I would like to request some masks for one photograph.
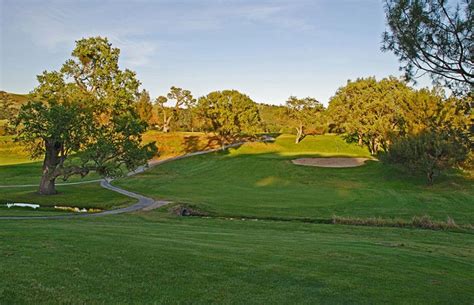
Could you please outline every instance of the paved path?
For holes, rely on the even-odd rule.
[[[166,205],[172,202],[163,200],[155,201],[154,199],[147,197],[128,191],[122,189],[111,185],[107,180],[104,179],[99,182],[102,187],[113,191],[138,200],[138,202],[132,205],[127,207],[109,210],[104,211],[96,213],[77,213],[64,215],[48,216],[4,216],[0,217],[0,220],[4,220],[39,219],[69,219],[74,218],[93,217],[97,217],[109,215],[113,215],[137,211],[140,210],[150,208],[150,207],[157,208]]]
[[[51,219],[65,219],[91,217],[97,217],[109,215],[113,215],[143,210],[149,210],[169,204],[172,201],[162,200],[156,201],[151,198],[119,188],[110,184],[112,180],[102,179],[97,180],[93,180],[69,183],[61,183],[56,185],[73,185],[91,183],[100,182],[101,187],[138,200],[138,202],[133,205],[123,208],[114,209],[96,213],[77,213],[64,215],[48,216],[0,216],[0,220],[12,220]],[[222,148],[208,150],[195,152],[180,156],[163,160],[152,160],[148,162],[147,166],[141,166],[135,170],[127,174],[127,176],[132,176],[145,171],[152,167],[168,162],[193,156],[215,152],[221,150]],[[0,185],[0,188],[25,187],[36,187],[37,185],[26,184],[24,185]],[[235,147],[242,145],[245,142],[241,142],[225,146],[224,149]]]

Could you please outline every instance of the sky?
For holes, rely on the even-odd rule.
[[[282,105],[291,94],[300,97],[311,96],[326,104],[330,97],[351,78],[374,76],[378,79],[391,75],[401,76],[397,56],[380,50],[385,20],[382,0],[253,0],[189,0],[163,1],[159,0],[45,1],[0,0],[0,90],[17,93],[27,93],[37,85],[36,76],[45,70],[58,70],[69,57],[77,39],[99,35],[107,37],[113,45],[121,49],[120,66],[135,71],[144,89],[148,90],[152,98],[166,94],[172,85],[190,90],[197,98],[214,90],[235,89],[247,94],[256,102]]]

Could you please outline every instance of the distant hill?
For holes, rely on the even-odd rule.
[[[6,98],[8,99],[9,98],[15,108],[19,108],[22,105],[27,102],[28,98],[28,94],[21,94],[11,93],[4,91],[0,91],[0,99],[2,100]]]
[[[28,94],[21,94],[9,93],[5,91],[0,91],[0,136],[12,133],[7,126],[10,118],[15,116],[18,111],[20,107],[28,101]]]

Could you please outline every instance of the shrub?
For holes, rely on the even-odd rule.
[[[397,164],[414,173],[422,173],[426,174],[429,183],[433,182],[435,176],[448,169],[459,165],[467,159],[469,151],[468,145],[460,137],[453,133],[445,132],[438,132],[426,131],[419,134],[396,139],[390,148],[389,152],[381,156],[382,161],[389,163]]]

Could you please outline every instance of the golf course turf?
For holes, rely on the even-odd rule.
[[[80,220],[44,221],[7,221],[1,223],[0,248],[2,276],[0,280],[0,300],[6,304],[25,303],[47,304],[72,303],[102,304],[133,303],[149,304],[210,303],[266,304],[272,303],[343,304],[405,303],[410,304],[471,304],[474,297],[472,288],[473,252],[473,235],[430,230],[378,228],[309,224],[294,222],[219,220],[199,218],[173,218],[153,212]]]
[[[376,161],[367,161],[364,166],[353,168],[327,168],[309,167],[294,165],[291,160],[302,156],[311,157],[349,156],[356,157],[368,157],[368,153],[357,145],[345,143],[339,136],[331,135],[308,137],[298,145],[293,143],[294,137],[290,135],[282,135],[276,139],[275,143],[250,143],[229,151],[193,157],[163,164],[137,176],[116,181],[116,185],[151,197],[169,199],[191,205],[200,210],[215,216],[271,218],[288,219],[330,219],[333,215],[349,217],[376,217],[410,219],[415,216],[427,215],[437,220],[445,221],[449,217],[462,224],[474,224],[474,190],[472,180],[455,173],[449,173],[439,178],[435,185],[427,185],[425,177],[415,177]]]
[[[249,143],[228,151],[192,157],[161,164],[139,175],[117,180],[114,185],[157,199],[171,199],[176,203],[152,211],[85,219],[51,220],[0,220],[0,304],[119,304],[124,303],[139,304],[272,304],[469,304],[473,302],[474,239],[472,230],[474,194],[472,179],[458,172],[450,172],[438,178],[433,186],[427,185],[423,177],[412,176],[376,161],[354,168],[320,168],[294,165],[290,160],[303,157],[370,157],[365,150],[334,135],[307,137],[297,146],[292,135],[281,135],[272,143]],[[0,200],[5,202],[5,197],[32,202],[67,201],[79,206],[108,208],[113,206],[131,204],[133,200],[101,188],[97,183],[57,187],[61,194],[50,197],[35,197],[34,189],[0,188]],[[330,220],[334,215],[364,219],[373,217],[410,219],[414,216],[428,215],[435,220],[445,221],[448,216],[466,228],[462,230],[434,230],[308,223],[300,220]],[[169,211],[184,204],[211,217],[179,217]],[[11,209],[10,214],[18,215],[21,211]]]

